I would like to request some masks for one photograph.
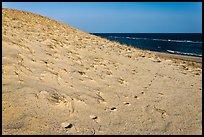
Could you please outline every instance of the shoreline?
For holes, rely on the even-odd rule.
[[[89,33],[96,36],[102,37],[111,41],[116,41],[121,44],[123,45],[123,44],[136,48],[143,50],[152,51],[154,52],[167,53],[179,55],[190,56],[196,57],[201,57],[202,59],[202,55],[200,56],[200,53],[195,53],[188,51],[180,51],[179,49],[178,54],[176,50],[176,49],[169,50],[168,47],[168,43],[166,48],[166,46],[165,45],[164,49],[160,50],[156,48],[150,49],[147,46],[147,44],[153,46],[158,46],[156,45],[161,43],[145,43],[141,42],[140,46],[133,42],[132,43],[132,39],[136,39],[133,37],[136,37],[140,39],[147,39],[153,41],[155,40],[171,42],[172,41],[177,43],[180,42],[190,43],[192,42],[199,43],[199,47],[201,43],[202,45],[202,41],[198,40],[184,40],[185,38],[177,40],[175,40],[172,38],[165,37],[163,38],[156,37],[152,38],[154,36],[149,35],[152,37],[145,36],[147,34],[152,34],[156,35],[161,34],[167,35],[172,34],[199,34],[200,36],[200,33]],[[124,34],[139,34],[137,35],[122,35]],[[111,38],[111,39],[107,37],[113,37],[114,39]],[[124,38],[125,38],[125,40],[121,40]],[[131,39],[130,41],[127,39]],[[192,51],[194,48],[190,50]],[[146,34],[145,35],[141,35],[144,34]],[[199,60],[198,62],[200,62]],[[115,39],[116,38],[118,39]],[[129,42],[126,42],[127,41]],[[196,61],[197,63],[197,60]]]
[[[164,52],[153,51],[145,49],[138,48],[130,45],[123,44],[121,45],[125,45],[131,48],[135,49],[144,54],[153,54],[157,57],[165,59],[178,60],[184,61],[184,63],[187,62],[191,62],[199,64],[201,64],[201,68],[202,66],[202,57],[196,56],[187,55],[177,54],[170,53]],[[145,55],[148,57],[149,55]]]
[[[146,50],[130,46],[126,45],[129,47],[136,49],[140,54],[140,56],[144,57],[144,56],[148,58],[153,58],[161,60],[159,61],[166,60],[170,60],[174,62],[175,63],[180,64],[184,64],[188,66],[195,67],[193,68],[198,68],[202,69],[202,57],[191,56],[185,55],[176,54],[161,52]]]
[[[110,40],[106,38],[103,38],[103,37],[92,34],[90,34],[96,36],[109,41],[119,43],[121,45],[125,45],[132,48],[136,49],[142,52],[152,53],[159,57],[167,59],[176,59],[189,62],[197,63],[201,64],[202,67],[202,55],[201,57],[199,56],[186,55],[180,54],[175,54],[167,52],[152,51],[147,49],[142,49],[137,47],[131,46],[133,45],[122,44],[119,42]]]
[[[160,57],[162,57],[170,59],[177,59],[185,61],[198,63],[202,63],[202,57],[192,56],[185,55],[175,54],[160,52],[158,52],[150,51],[154,53]]]

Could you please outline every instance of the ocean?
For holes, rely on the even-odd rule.
[[[120,43],[129,45],[137,48],[144,49],[152,51],[162,52],[175,54],[179,54],[193,56],[197,56],[202,57],[202,33],[91,33],[91,34],[99,36],[103,38],[105,38],[112,41],[116,41]]]

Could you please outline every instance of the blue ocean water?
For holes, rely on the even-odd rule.
[[[192,56],[198,56],[202,57],[202,33],[93,33],[91,34],[95,35],[108,39],[112,41],[116,41],[120,43],[125,44],[142,49],[144,49],[152,51],[163,52],[175,54],[180,54]]]

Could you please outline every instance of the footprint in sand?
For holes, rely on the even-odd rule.
[[[143,91],[140,93],[144,95],[146,93]]]
[[[70,123],[68,122],[64,122],[61,124],[61,127],[68,129],[66,128],[72,128],[74,126]]]
[[[111,109],[112,111],[116,111],[116,107],[111,107]]]
[[[136,94],[134,97],[135,99],[139,99],[139,98]]]
[[[98,118],[98,117],[94,115],[90,115],[90,118],[94,120]]]
[[[130,106],[131,104],[128,102],[124,102],[122,103],[126,106]]]

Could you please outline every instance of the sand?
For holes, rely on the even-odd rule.
[[[104,39],[81,31],[61,23],[42,16],[23,11],[8,9],[2,9],[2,130],[3,134],[22,134],[69,135],[73,134],[92,135],[103,134],[101,135],[114,134],[147,135],[166,134],[177,135],[186,134],[202,134],[202,62],[189,61],[187,57],[184,62],[183,58],[169,58],[170,54],[164,54],[168,57],[162,57],[153,52],[141,50]]]

